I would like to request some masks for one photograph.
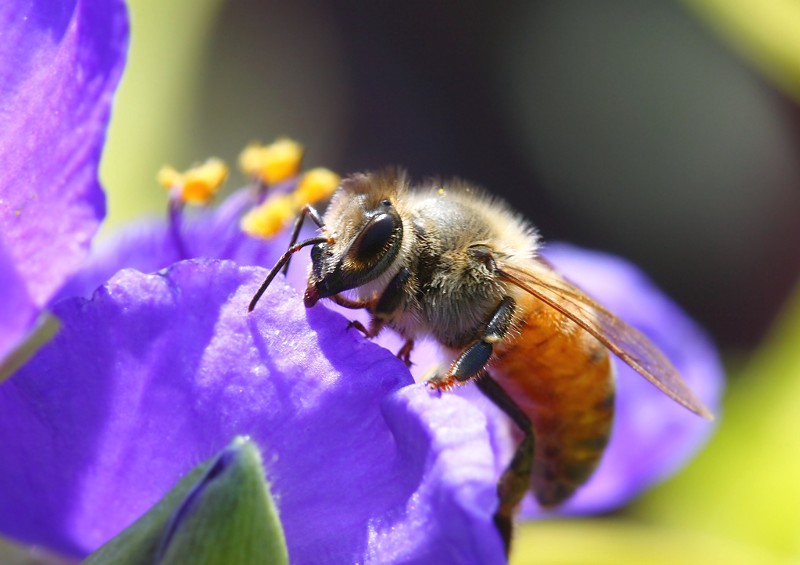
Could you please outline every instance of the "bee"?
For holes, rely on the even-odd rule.
[[[383,172],[353,175],[341,182],[323,217],[312,207],[306,205],[295,224],[289,249],[279,260],[249,304],[250,312],[280,269],[287,270],[292,254],[311,245],[311,267],[303,302],[309,308],[325,297],[346,308],[367,310],[371,316],[369,327],[350,322],[371,338],[387,326],[407,340],[397,355],[408,364],[415,339],[432,336],[453,359],[447,371],[429,378],[429,387],[445,390],[471,381],[512,420],[520,430],[517,449],[498,483],[499,506],[494,519],[508,551],[514,512],[530,489],[542,507],[557,507],[585,484],[600,461],[610,435],[614,412],[615,386],[610,354],[617,356],[670,397],[701,417],[713,419],[711,411],[697,398],[665,356],[645,336],[613,315],[560,275],[538,253],[541,243],[534,228],[504,203],[463,182],[434,183],[412,188],[403,170],[388,169]],[[320,235],[297,243],[304,217],[309,217],[320,228]]]

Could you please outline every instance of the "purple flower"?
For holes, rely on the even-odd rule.
[[[36,318],[62,284],[79,267],[88,252],[89,243],[105,213],[104,197],[96,176],[113,93],[122,69],[127,38],[127,22],[124,7],[120,1],[25,2],[9,0],[0,3],[0,202],[0,287],[5,297],[0,303],[0,361],[22,342],[33,327]]]
[[[24,338],[39,311],[50,303],[63,331],[0,388],[0,441],[5,462],[0,467],[0,534],[79,557],[87,554],[138,518],[189,470],[244,434],[259,445],[293,562],[503,562],[503,546],[491,520],[497,503],[496,483],[512,448],[510,423],[469,386],[453,394],[430,393],[393,354],[400,340],[388,333],[371,343],[347,327],[347,319],[325,304],[305,310],[300,292],[309,257],[297,256],[287,282],[276,280],[251,315],[245,311],[266,270],[286,248],[285,235],[265,244],[240,234],[237,219],[255,200],[246,189],[183,224],[180,243],[164,221],[142,222],[101,246],[78,273],[62,286],[81,262],[104,208],[95,173],[111,94],[121,67],[126,33],[125,14],[120,2],[78,1],[67,9],[63,3],[0,6],[0,61],[14,63],[0,71],[4,112],[0,116],[0,174],[7,175],[0,191],[3,228],[0,243],[0,282],[7,294],[0,311],[0,357]],[[614,436],[599,472],[563,511],[590,512],[617,506],[678,467],[702,442],[712,427],[684,410],[619,363],[619,410]],[[700,331],[631,266],[611,257],[554,245],[548,256],[563,272],[628,321],[642,328],[673,360],[706,403],[716,409],[723,377],[714,351]],[[417,377],[436,361],[436,345],[424,342],[412,353]]]
[[[426,559],[502,560],[502,548],[490,520],[496,504],[495,483],[512,449],[509,423],[471,387],[439,397],[412,383],[408,370],[391,355],[401,342],[388,331],[371,345],[358,332],[346,330],[347,320],[324,306],[303,310],[301,294],[309,256],[300,254],[290,270],[291,289],[278,278],[253,314],[245,315],[246,305],[266,271],[209,260],[182,261],[156,276],[124,269],[87,299],[64,299],[54,310],[65,326],[60,335],[0,391],[0,410],[13,416],[0,426],[0,436],[15,467],[0,470],[0,508],[14,508],[6,522],[0,513],[0,531],[77,555],[84,555],[135,519],[193,465],[222,448],[235,435],[250,435],[261,446],[293,559],[303,561],[322,552],[333,561]],[[617,507],[650,484],[674,471],[703,441],[713,427],[673,402],[624,365],[618,362],[618,419],[609,449],[597,474],[562,511],[581,514]],[[701,332],[633,267],[619,259],[566,246],[550,246],[547,256],[566,274],[625,319],[641,328],[671,356],[701,398],[716,410],[723,376],[713,348]],[[246,191],[238,193],[214,212],[203,212],[184,228],[185,247],[193,253],[271,265],[287,243],[252,241],[231,227],[250,200]],[[99,250],[72,286],[78,294],[129,262],[146,271],[157,270],[179,257],[164,221],[131,227]],[[423,342],[413,353],[417,377],[437,360],[436,346]],[[528,500],[523,515],[540,513]],[[24,481],[29,491],[9,487]]]
[[[0,390],[0,436],[8,464],[0,469],[0,531],[24,541],[35,542],[75,556],[83,556],[133,521],[194,465],[223,448],[236,435],[249,435],[259,444],[284,528],[291,558],[299,563],[321,559],[332,562],[423,560],[449,562],[497,562],[503,558],[502,544],[491,523],[495,499],[495,461],[483,414],[458,395],[435,395],[414,384],[405,366],[390,353],[347,330],[347,320],[324,308],[305,310],[296,292],[279,282],[265,294],[263,307],[247,316],[247,306],[265,271],[215,259],[179,262],[163,274],[148,275],[124,269],[90,299],[65,299],[54,307],[64,329]]]
[[[153,272],[169,266],[178,261],[195,257],[215,258],[232,260],[242,265],[270,266],[278,259],[288,245],[289,234],[285,233],[266,244],[263,240],[255,239],[244,234],[239,227],[239,218],[257,203],[257,195],[251,190],[243,189],[230,196],[215,209],[204,209],[184,211],[186,216],[180,230],[181,241],[175,241],[175,233],[165,218],[152,218],[140,221],[98,243],[80,271],[63,287],[59,295],[63,298],[78,296],[90,297],[96,288],[108,280],[119,270],[125,268],[134,268],[142,272]]]

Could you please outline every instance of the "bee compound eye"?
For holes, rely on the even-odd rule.
[[[361,232],[354,242],[351,248],[351,256],[360,263],[370,263],[379,258],[382,253],[387,250],[388,245],[392,236],[396,230],[397,224],[395,217],[389,214],[379,214],[370,221]]]

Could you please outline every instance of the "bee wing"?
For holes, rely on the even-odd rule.
[[[527,292],[561,313],[601,342],[605,347],[667,395],[691,411],[709,420],[714,420],[713,414],[688,386],[675,368],[662,352],[643,334],[620,319],[586,295],[582,290],[561,277],[542,260],[542,269],[535,272],[499,262],[497,266],[501,278]]]

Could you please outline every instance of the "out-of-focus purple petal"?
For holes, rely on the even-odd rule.
[[[320,306],[305,311],[300,295],[277,279],[251,315],[246,307],[266,271],[225,262],[195,260],[179,263],[163,274],[149,275],[123,270],[89,300],[68,298],[53,309],[64,325],[59,335],[0,389],[0,441],[7,464],[0,466],[0,532],[80,556],[110,538],[153,504],[182,474],[223,447],[236,435],[249,435],[259,444],[284,527],[291,559],[297,562],[499,562],[504,552],[491,518],[496,503],[495,464],[482,413],[454,394],[438,396],[415,384],[402,363],[386,350],[365,341],[341,316]]]
[[[0,3],[0,167],[0,246],[11,260],[2,265],[3,270],[13,269],[13,273],[1,275],[25,282],[25,295],[39,307],[45,306],[55,292],[86,257],[90,240],[105,212],[104,196],[97,178],[97,169],[105,136],[112,96],[122,70],[127,39],[126,11],[122,0],[24,1],[8,0]]]
[[[625,364],[615,358],[617,377],[617,404],[615,422],[610,442],[599,468],[587,484],[560,511],[564,513],[587,513],[609,510],[626,502],[646,488],[675,472],[705,443],[715,426],[690,412],[666,396]],[[699,397],[719,416],[720,401],[724,386],[724,373],[715,348],[701,329],[634,266],[619,258],[562,244],[553,244],[546,249],[545,256],[563,274],[623,320],[645,333],[670,359]],[[532,500],[527,500],[525,516],[543,516],[552,515],[536,508]]]
[[[74,296],[90,296],[93,291],[108,280],[118,271],[124,268],[133,268],[143,272],[154,272],[181,260],[199,257],[235,260],[239,264],[271,267],[287,248],[290,234],[286,231],[268,241],[254,238],[242,232],[239,226],[239,218],[257,203],[257,194],[249,189],[242,189],[227,198],[216,208],[185,212],[180,231],[182,241],[178,244],[165,218],[151,218],[133,223],[95,245],[85,265],[61,290],[58,298],[66,298]],[[307,252],[304,259],[298,256],[298,263],[308,264]],[[188,256],[182,256],[181,249],[185,250]]]
[[[17,346],[33,325],[38,309],[31,299],[27,292],[27,288],[14,267],[13,260],[4,248],[0,244],[0,287],[3,295],[0,301],[0,340],[0,363]]]

